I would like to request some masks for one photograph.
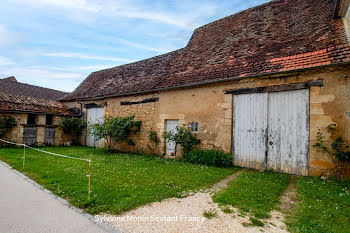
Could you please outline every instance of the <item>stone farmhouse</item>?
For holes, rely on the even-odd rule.
[[[17,125],[10,133],[6,139],[11,141],[28,145],[62,145],[70,142],[70,138],[66,135],[64,135],[62,129],[59,128],[60,121],[65,117],[80,116],[80,112],[79,109],[69,109],[62,103],[57,101],[61,98],[68,94],[68,93],[18,82],[15,77],[8,77],[10,78],[0,79],[0,116],[11,116],[15,118]]]
[[[272,169],[282,172],[301,175],[321,175],[333,165],[326,155],[314,148],[317,132],[327,132],[327,125],[337,124],[337,131],[349,144],[350,138],[350,52],[349,41],[350,19],[348,0],[275,0],[227,17],[197,28],[185,48],[144,60],[91,73],[73,92],[62,99],[68,105],[83,106],[83,118],[90,124],[106,116],[128,116],[135,114],[137,120],[142,120],[141,132],[135,136],[136,146],[117,145],[131,151],[147,151],[148,133],[151,129],[156,130],[159,136],[179,126],[189,127],[201,141],[200,148],[214,148],[234,153],[236,165],[259,169]],[[174,154],[174,145],[163,140],[159,152],[168,155]],[[104,146],[103,141],[97,141],[88,133],[85,140],[87,146]]]

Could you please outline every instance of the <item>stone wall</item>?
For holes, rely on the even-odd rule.
[[[37,145],[41,146],[44,145],[45,127],[55,127],[55,141],[54,145],[57,146],[62,145],[66,145],[70,143],[70,136],[63,133],[63,130],[59,127],[60,123],[65,117],[63,116],[53,116],[52,126],[46,126],[46,115],[42,114],[37,114],[36,122],[37,126]],[[10,116],[14,117],[18,125],[12,129],[12,130],[6,138],[8,140],[18,143],[23,143],[23,127],[27,124],[27,120],[28,114],[24,113],[1,113],[0,116]]]
[[[166,119],[179,119],[179,125],[187,127],[190,122],[199,122],[199,128],[197,135],[201,142],[200,147],[204,148],[219,149],[230,153],[232,149],[233,96],[224,94],[224,90],[259,87],[284,84],[288,84],[312,81],[322,79],[324,83],[324,87],[312,87],[310,91],[310,155],[309,159],[310,175],[323,175],[332,165],[331,161],[321,152],[312,147],[315,141],[318,130],[325,132],[328,125],[335,122],[338,126],[338,134],[344,138],[346,142],[350,143],[350,81],[348,77],[350,73],[350,65],[337,66],[320,68],[306,71],[262,76],[258,78],[248,78],[217,84],[159,92],[154,94],[109,98],[94,103],[100,104],[106,102],[105,115],[114,116],[128,116],[135,114],[135,118],[142,121],[141,131],[133,138],[137,145],[133,147],[125,144],[116,146],[119,150],[149,152],[149,146],[148,133],[150,129],[155,129],[162,140],[158,153],[165,153],[165,142],[161,136],[166,130]],[[131,105],[121,105],[120,101],[138,101],[158,96],[159,101],[152,103],[147,103]],[[93,101],[84,103],[93,103]]]

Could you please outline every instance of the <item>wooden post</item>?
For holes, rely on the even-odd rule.
[[[89,163],[88,174],[88,200],[90,200],[90,179],[91,171],[90,173],[91,167],[91,159],[89,159]]]
[[[23,157],[23,170],[25,166],[25,145],[22,147],[24,148]]]

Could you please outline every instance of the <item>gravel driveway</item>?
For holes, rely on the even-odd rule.
[[[111,215],[98,215],[101,219],[122,232],[211,232],[287,232],[287,228],[283,221],[284,219],[283,215],[276,211],[271,212],[271,219],[267,220],[264,228],[260,227],[245,227],[242,223],[249,223],[248,217],[239,217],[237,209],[231,208],[234,212],[230,214],[226,214],[220,209],[216,203],[213,203],[212,198],[213,193],[227,186],[230,181],[234,179],[245,170],[241,170],[213,186],[210,190],[203,191],[184,198],[175,198],[167,199],[161,202],[156,202],[125,213],[117,216]],[[217,213],[216,217],[209,219],[203,217],[203,212],[211,210]]]

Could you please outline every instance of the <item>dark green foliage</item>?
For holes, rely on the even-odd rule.
[[[147,145],[154,154],[158,154],[158,150],[160,141],[160,137],[159,139],[157,132],[151,129],[148,136],[150,141],[153,145],[152,146],[148,145]]]
[[[304,233],[313,232],[325,233],[332,232],[350,232],[350,181],[343,180],[342,183],[335,179],[324,179],[313,177],[298,177],[296,184],[297,190],[297,197],[299,201],[295,209],[287,219],[287,225],[291,232],[300,232]]]
[[[158,145],[160,142],[160,140],[156,131],[152,130],[150,130],[149,133],[149,140],[155,144]]]
[[[209,166],[225,167],[229,167],[233,165],[233,158],[232,154],[223,152],[218,150],[200,149],[196,149],[191,151],[190,151],[184,159],[185,161],[196,164],[201,164]]]
[[[140,131],[141,121],[134,121],[134,115],[127,117],[114,117],[106,116],[103,123],[97,123],[92,126],[92,133],[98,140],[104,138],[106,142],[109,152],[112,149],[114,144],[119,142],[126,141],[130,145],[135,145],[135,143],[128,137]]]
[[[86,127],[86,123],[84,122],[79,118],[74,117],[72,118],[66,118],[62,121],[60,126],[65,134],[69,134],[71,137],[72,143],[75,144],[79,144],[79,139],[83,131]]]
[[[86,176],[88,172],[88,165],[86,161],[74,160],[45,154],[28,148],[26,152],[31,155],[26,158],[25,170],[22,166],[23,148],[0,148],[0,159],[8,163],[14,168],[30,177],[57,195],[68,200],[71,204],[84,209],[91,214],[105,213],[116,214],[150,203],[173,197],[181,197],[184,193],[208,187],[236,171],[236,167],[228,169],[195,165],[175,160],[168,160],[153,156],[126,154],[107,153],[105,150],[80,146],[72,146],[70,147],[44,147],[43,150],[92,160],[91,167],[91,201],[87,200],[88,181]]]
[[[214,195],[213,200],[221,204],[234,206],[244,213],[248,213],[253,217],[259,219],[270,218],[270,212],[276,205],[279,201],[279,198],[286,188],[289,182],[289,175],[268,171],[262,172],[250,170],[237,177],[230,185],[229,187]],[[256,225],[259,222],[255,222]]]
[[[4,138],[17,124],[15,119],[11,116],[4,116],[0,118],[0,138]]]
[[[181,145],[183,152],[184,157],[186,157],[189,151],[190,152],[194,146],[199,144],[201,142],[200,141],[190,130],[183,127],[177,127],[176,130],[176,132],[167,132],[163,134],[163,137],[168,140],[175,142],[176,145]]]

